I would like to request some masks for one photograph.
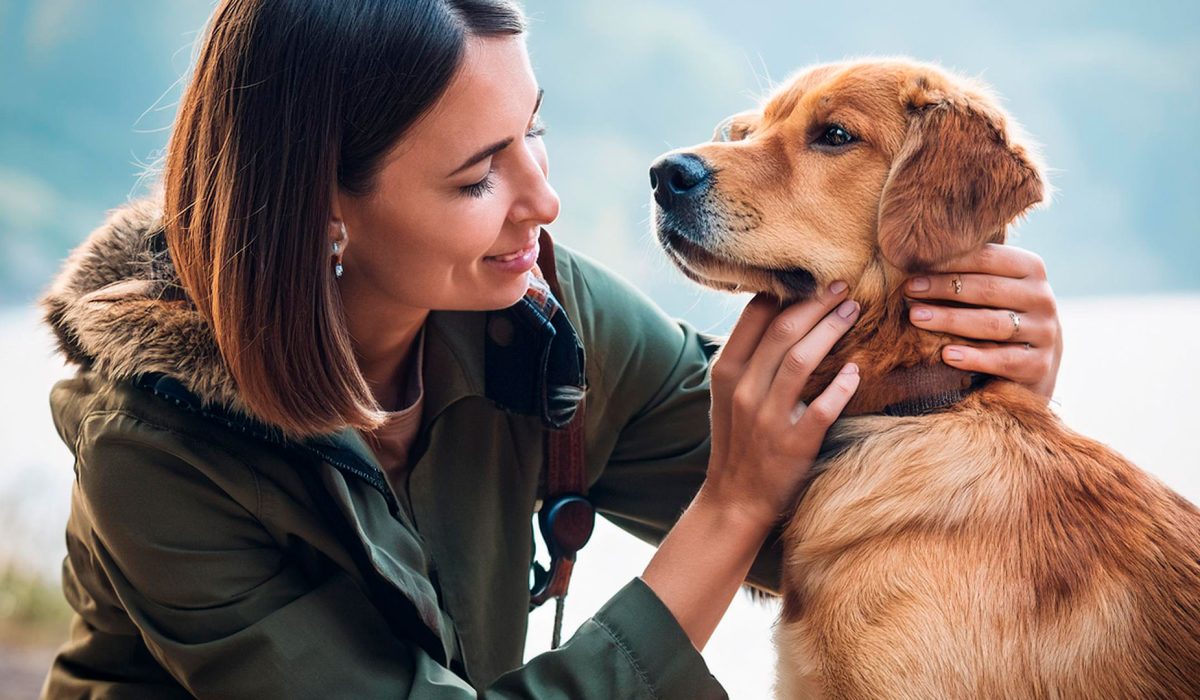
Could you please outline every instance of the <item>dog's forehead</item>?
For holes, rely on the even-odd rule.
[[[894,61],[878,61],[828,64],[801,71],[770,99],[764,109],[764,118],[769,121],[783,120],[796,116],[802,118],[822,116],[838,108],[847,108],[879,118],[889,113],[901,115],[903,111],[902,96],[905,84],[926,74],[925,67]]]

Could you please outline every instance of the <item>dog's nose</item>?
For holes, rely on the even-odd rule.
[[[704,160],[696,155],[684,153],[663,156],[650,167],[650,181],[655,199],[662,208],[669,208],[679,201],[699,195],[708,189],[711,172]]]

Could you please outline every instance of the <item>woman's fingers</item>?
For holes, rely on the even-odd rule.
[[[860,309],[857,303],[847,299],[830,312],[807,334],[786,351],[771,382],[764,404],[764,415],[771,417],[789,415],[795,406],[814,369],[820,364],[833,346],[857,320]]]
[[[951,366],[998,375],[1026,385],[1049,399],[1052,393],[1062,352],[1062,335],[1055,298],[1047,278],[1045,265],[1041,258],[1032,252],[1006,245],[990,244],[945,264],[941,272],[914,277],[906,281],[905,292],[910,298],[920,300],[910,306],[910,321],[925,330],[960,336],[974,342],[943,349],[943,360]],[[953,308],[936,302],[953,301],[970,306]]]
[[[854,314],[858,306],[856,302],[844,300],[847,288],[845,283],[835,283],[815,298],[794,304],[779,313],[762,335],[761,340],[747,364],[736,391],[742,393],[744,403],[755,404],[763,400],[780,366],[796,344],[819,328],[818,336],[823,339],[832,336],[834,341],[843,333],[845,324],[834,321],[829,317],[835,307]],[[813,345],[809,343],[803,357],[792,357],[791,362],[807,366],[809,373],[823,357],[825,350],[818,355],[813,354]]]
[[[940,266],[943,274],[951,276],[955,273],[974,273],[994,275],[1013,278],[1046,278],[1045,262],[1036,253],[1013,246],[1000,244],[987,244],[982,247],[957,258],[951,260]]]
[[[780,311],[780,305],[778,300],[766,294],[760,293],[754,296],[742,311],[728,339],[719,352],[717,362],[731,368],[739,368],[749,360],[770,322]]]
[[[721,347],[712,365],[710,389],[712,398],[711,409],[712,450],[723,460],[724,453],[729,447],[729,437],[731,418],[728,397],[742,375],[746,364],[771,321],[780,311],[778,299],[759,293],[745,306],[727,341]]]
[[[949,365],[959,369],[1002,377],[1018,383],[1036,387],[1044,378],[1052,373],[1055,354],[1052,348],[1027,346],[1021,344],[978,345],[953,345],[945,347],[942,352],[943,360]]]
[[[840,415],[853,396],[859,384],[860,378],[856,364],[850,363],[845,366],[820,395],[806,406],[801,405],[792,417],[798,429],[794,433],[804,444],[804,448],[811,450],[815,456],[827,430]]]
[[[1044,280],[1019,279],[990,274],[971,273],[926,275],[908,280],[905,289],[906,295],[912,299],[950,301],[979,306],[1012,309],[1018,311],[1044,310],[1054,299],[1048,283]]]
[[[929,304],[913,304],[909,311],[910,322],[924,330],[945,333],[971,339],[1006,343],[1029,344],[1037,348],[1053,344],[1057,326],[1050,322],[1053,317],[992,308],[962,308],[941,306]]]

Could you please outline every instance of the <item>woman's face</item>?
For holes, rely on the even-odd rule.
[[[349,236],[343,251],[344,276],[339,280],[343,293],[384,307],[397,305],[430,310],[475,310],[505,308],[517,302],[526,290],[526,274],[536,261],[538,229],[552,222],[559,213],[559,198],[547,181],[548,163],[537,114],[541,98],[522,37],[488,38],[469,38],[462,66],[443,95],[384,157],[372,194],[361,198],[339,193],[334,200],[334,216],[343,220]]]

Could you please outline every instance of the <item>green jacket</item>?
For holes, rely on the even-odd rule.
[[[393,494],[370,450],[353,428],[299,442],[285,440],[246,412],[206,325],[180,293],[151,202],[138,202],[117,211],[73,253],[42,303],[64,354],[81,369],[52,388],[51,406],[58,433],[75,455],[75,475],[63,573],[64,594],[75,612],[70,639],[58,652],[43,697],[285,697],[706,698],[726,695],[676,621],[652,590],[635,577],[560,647],[522,664],[528,609],[533,515],[544,468],[540,418],[515,412],[488,397],[484,352],[487,313],[432,312],[426,325],[424,415],[405,492]],[[701,485],[709,451],[707,370],[713,345],[686,324],[670,320],[637,291],[595,263],[558,245],[556,256],[563,306],[584,347],[587,380],[586,449],[591,498],[604,517],[649,543],[659,542]],[[779,551],[766,546],[749,580],[770,591],[778,591]]]

